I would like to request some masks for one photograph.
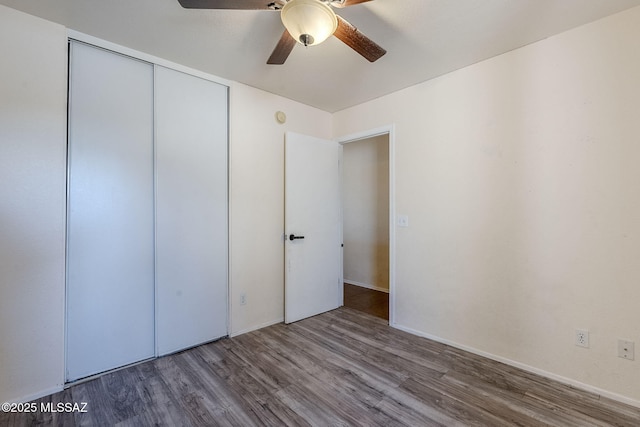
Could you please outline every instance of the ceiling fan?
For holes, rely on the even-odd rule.
[[[283,24],[286,28],[266,64],[279,65],[284,63],[297,42],[306,46],[317,45],[333,35],[350,47],[369,61],[374,62],[384,55],[386,51],[333,11],[333,8],[341,8],[367,2],[372,0],[178,0],[183,8],[205,9],[268,10],[275,11],[280,11]]]

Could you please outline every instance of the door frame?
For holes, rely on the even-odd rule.
[[[389,163],[389,325],[396,326],[396,283],[395,279],[396,275],[396,222],[395,207],[396,203],[395,198],[395,124],[391,124],[384,126],[362,131],[335,138],[336,141],[342,145],[349,143],[371,138],[382,135],[388,135]]]

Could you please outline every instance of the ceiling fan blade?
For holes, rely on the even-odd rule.
[[[268,60],[266,64],[273,65],[280,65],[284,64],[296,43],[296,42],[286,29],[285,29],[281,37]]]
[[[338,25],[334,35],[343,42],[369,61],[374,62],[387,53],[386,50],[378,45],[359,31],[352,25],[343,18],[337,15],[338,21]]]
[[[338,8],[342,8],[362,3],[372,1],[370,0],[344,0],[344,2],[342,3],[336,2],[331,4],[334,6]]]
[[[276,1],[272,0],[178,0],[183,8],[210,9],[225,9],[248,10],[275,10]]]

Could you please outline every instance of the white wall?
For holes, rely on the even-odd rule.
[[[230,274],[231,321],[230,334],[235,335],[284,320],[284,248],[283,243],[284,221],[284,132],[291,131],[322,138],[331,138],[331,114],[239,83],[233,83],[230,89],[230,252],[231,259]],[[280,110],[286,113],[288,119],[284,125],[278,124],[274,114]],[[246,293],[247,305],[240,305],[240,293]]]
[[[343,200],[344,282],[385,291],[389,291],[389,135],[385,134],[348,143],[343,146]]]
[[[64,304],[66,153],[66,31],[61,26],[0,6],[0,133],[0,402],[45,394],[62,386],[64,363]]]
[[[334,114],[334,132],[338,137],[395,122],[397,212],[410,215],[410,228],[397,228],[396,325],[601,390],[640,403],[640,356],[634,362],[617,358],[617,338],[627,338],[640,344],[640,264],[637,259],[640,252],[640,48],[640,8],[635,8],[422,84]],[[586,349],[574,346],[574,329],[584,328],[591,331],[591,347]]]

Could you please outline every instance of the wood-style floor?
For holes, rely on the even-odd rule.
[[[366,288],[345,283],[344,286],[344,306],[358,310],[386,320],[389,320],[389,294],[387,293]]]
[[[640,409],[571,388],[520,370],[390,328],[385,320],[348,308],[339,309],[289,325],[280,324],[127,368],[75,386],[35,402],[87,402],[87,413],[0,414],[0,425],[109,426],[210,426],[221,425],[244,426],[509,426],[640,426]]]

